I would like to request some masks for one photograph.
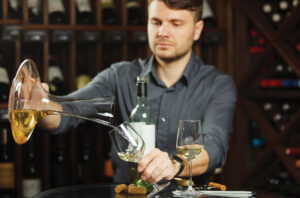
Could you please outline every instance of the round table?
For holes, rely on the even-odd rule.
[[[131,196],[124,194],[116,194],[114,190],[114,189],[116,185],[114,184],[90,184],[88,185],[78,185],[62,187],[55,188],[44,191],[40,193],[33,197],[34,198],[146,198],[146,196],[144,195],[139,195]],[[154,198],[173,198],[172,193],[172,191],[176,189],[176,185],[172,182],[168,187],[161,192],[154,196]],[[222,198],[220,197],[203,195],[199,197]]]

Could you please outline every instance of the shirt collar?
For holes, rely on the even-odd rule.
[[[194,52],[192,51],[190,59],[186,68],[180,80],[184,80],[187,86],[190,83],[194,70],[195,72],[194,68],[202,65],[202,61],[200,61],[200,64],[196,64],[198,59]],[[163,84],[159,78],[158,78],[154,61],[154,55],[152,55],[147,61],[144,68],[141,73],[140,75],[143,76],[147,76],[151,73],[153,77],[159,85],[160,84],[164,85]]]

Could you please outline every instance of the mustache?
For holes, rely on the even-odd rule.
[[[160,39],[156,39],[156,44],[162,43],[167,44],[174,45],[174,42],[167,40],[169,39],[162,38],[158,38]]]

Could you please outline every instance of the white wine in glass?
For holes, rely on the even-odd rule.
[[[189,185],[187,190],[179,190],[173,191],[173,196],[177,197],[181,197],[198,195],[200,193],[198,193],[193,189],[192,184],[192,162],[195,158],[201,154],[204,148],[204,143],[200,120],[180,120],[177,135],[176,147],[178,152],[183,155],[183,157],[187,159],[189,162]]]

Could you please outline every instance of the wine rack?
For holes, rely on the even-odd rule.
[[[99,72],[108,67],[112,63],[123,60],[132,60],[139,57],[144,58],[149,57],[151,53],[147,44],[146,20],[147,0],[138,0],[141,17],[145,19],[137,25],[131,24],[128,20],[127,0],[113,1],[117,19],[117,24],[106,25],[103,21],[103,12],[101,0],[90,0],[93,21],[89,24],[77,24],[77,9],[75,0],[62,0],[66,15],[66,21],[62,24],[51,24],[48,12],[48,0],[41,1],[41,10],[39,20],[32,22],[28,7],[27,1],[18,1],[20,6],[16,17],[11,17],[9,8],[9,0],[0,0],[0,53],[3,53],[5,66],[8,71],[10,80],[11,81],[20,63],[26,58],[32,58],[37,64],[42,82],[50,83],[49,74],[49,67],[54,64],[59,66],[62,72],[64,89],[66,93],[76,90],[76,77],[81,74],[86,74],[92,78]],[[53,135],[49,132],[37,128],[33,134],[38,148],[38,163],[41,171],[42,185],[42,190],[46,190],[56,186],[87,183],[112,182],[112,178],[107,178],[104,172],[107,162],[110,146],[106,132],[108,128],[90,123],[86,123],[76,129],[72,129],[64,135]],[[233,0],[223,1],[209,0],[217,25],[204,30],[200,41],[195,42],[194,50],[197,55],[203,58],[206,63],[215,65],[220,70],[231,75],[234,75],[233,58],[233,47],[232,8]],[[14,153],[15,159],[15,197],[22,197],[22,185],[24,154],[25,146],[15,145]],[[53,184],[53,169],[59,169],[59,162],[52,155],[60,150],[64,150],[68,166],[70,174],[70,180],[62,184],[57,183]],[[83,159],[85,148],[91,150],[91,160]],[[1,103],[0,108],[4,110],[8,107],[7,103]],[[91,175],[88,169],[94,169],[96,174]],[[87,131],[91,132],[87,137],[82,134]]]
[[[231,180],[231,184],[237,188],[248,188],[259,191],[272,191],[276,197],[297,197],[299,192],[293,192],[296,194],[289,194],[284,190],[274,189],[275,186],[279,187],[282,183],[277,184],[271,187],[261,183],[265,178],[269,178],[280,167],[286,171],[290,179],[280,179],[284,181],[288,180],[292,182],[295,188],[300,188],[300,169],[295,166],[297,157],[290,156],[285,153],[285,150],[290,147],[299,147],[299,134],[300,125],[298,121],[300,117],[299,98],[300,60],[300,56],[296,46],[300,39],[299,35],[300,13],[300,3],[292,0],[280,1],[237,0],[235,3],[236,27],[236,49],[239,49],[235,58],[236,64],[242,68],[236,70],[235,77],[238,83],[239,98],[236,115],[236,143],[235,148],[236,164],[239,168],[238,174]],[[249,145],[253,140],[253,130],[250,126],[251,121],[255,123],[256,128],[259,132],[259,136],[265,138],[265,145],[254,148],[250,146],[247,147],[242,145]],[[265,39],[263,47],[257,44],[258,37]],[[271,16],[279,14],[280,20],[275,19]],[[287,5],[288,9],[281,10],[280,6],[284,7]],[[273,185],[274,179],[270,182]],[[259,46],[253,49],[253,46]]]

